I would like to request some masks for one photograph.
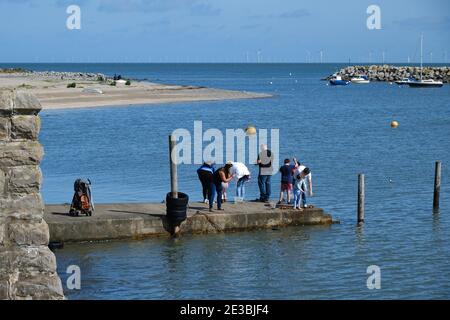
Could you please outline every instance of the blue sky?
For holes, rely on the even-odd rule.
[[[409,56],[413,63],[420,59],[420,33],[424,32],[424,62],[448,62],[450,54],[450,1],[446,0],[377,0],[305,1],[293,0],[77,0],[0,0],[0,62],[247,62],[256,62],[258,50],[261,62],[320,62],[320,50],[325,62],[381,62],[383,53],[387,62],[406,62]],[[67,14],[66,9],[71,3],[81,7],[81,30],[68,30],[66,26]],[[367,7],[374,4],[381,8],[381,30],[370,30],[366,27]]]

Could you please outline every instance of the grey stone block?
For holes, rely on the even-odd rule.
[[[50,275],[46,274],[34,274],[26,276],[21,278],[16,285],[14,295],[14,299],[21,300],[28,300],[32,299],[45,300],[58,300],[63,298],[62,291],[62,286],[59,277],[55,274]]]
[[[42,159],[44,154],[42,146],[36,141],[27,141],[23,142],[12,142],[1,145],[0,146],[2,150],[0,154],[0,167],[6,167],[26,165],[38,165]]]
[[[24,114],[38,114],[38,112],[42,109],[41,105],[39,101],[35,96],[28,92],[24,91],[17,91],[15,92],[14,101],[14,105],[13,109],[15,113]]]
[[[39,221],[27,221],[14,219],[8,223],[8,238],[10,242],[19,245],[47,245],[49,241],[49,232],[47,223],[43,220]]]
[[[38,137],[40,129],[40,119],[38,116],[30,115],[18,115],[12,117],[11,126],[11,139],[23,139],[36,140]],[[0,135],[1,133],[1,125],[0,127]]]
[[[6,189],[9,194],[15,194],[24,193],[29,194],[39,192],[40,186],[42,179],[42,174],[40,168],[37,166],[20,166],[16,167],[11,167],[8,173],[8,180],[7,184]],[[1,176],[0,181],[1,183]]]
[[[41,195],[38,193],[32,193],[34,194],[17,195],[6,198],[0,198],[0,217],[13,218],[18,219],[38,221],[43,217],[43,208],[44,206]]]

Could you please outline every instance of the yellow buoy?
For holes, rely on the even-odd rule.
[[[397,128],[399,125],[400,124],[396,121],[392,121],[391,124],[391,128]]]
[[[252,126],[248,126],[245,130],[246,134],[248,135],[252,135],[256,134],[256,128]]]

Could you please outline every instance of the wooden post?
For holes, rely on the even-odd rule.
[[[176,143],[176,142],[175,138],[170,135],[169,136],[169,153],[170,171],[171,185],[171,189],[172,197],[174,198],[178,198],[177,172],[176,155],[174,151]]]
[[[437,213],[438,211],[439,213],[439,208],[440,204],[439,204],[441,180],[441,161],[436,161],[435,166],[435,174],[434,187],[433,206],[433,212]]]
[[[357,218],[358,224],[360,223],[364,223],[365,213],[365,187],[364,174],[359,174],[358,177],[358,207]]]

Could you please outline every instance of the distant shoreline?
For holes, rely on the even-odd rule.
[[[266,98],[273,97],[270,94],[218,89],[195,86],[190,86],[154,83],[145,81],[130,80],[130,85],[116,81],[102,74],[75,72],[54,72],[50,71],[36,72],[28,72],[24,70],[17,70],[17,72],[0,72],[0,88],[25,90],[34,94],[40,100],[43,110],[117,106],[185,102],[210,101],[244,99]],[[75,82],[75,88],[67,87]],[[103,93],[95,93],[95,91]]]

